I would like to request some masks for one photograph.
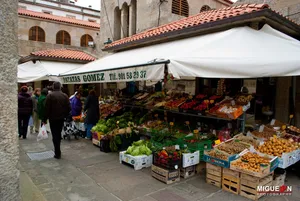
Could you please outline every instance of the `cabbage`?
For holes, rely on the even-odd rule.
[[[133,147],[131,146],[129,146],[126,152],[126,154],[131,154],[133,150]]]
[[[134,144],[132,145],[139,146],[144,144],[144,141],[142,140],[140,140],[132,143]]]
[[[139,149],[134,149],[136,150],[133,150],[131,154],[132,156],[136,156],[140,155]]]

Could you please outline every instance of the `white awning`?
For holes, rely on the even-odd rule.
[[[78,68],[83,66],[83,64],[69,63],[64,62],[44,61],[37,61],[34,63],[31,61],[18,65],[18,82],[21,83],[26,83],[30,82],[46,80],[55,81],[61,81],[58,77],[59,74],[68,71]]]
[[[269,25],[265,25],[261,30],[255,30],[249,27],[243,27],[231,29],[223,32],[187,39],[185,40],[188,50],[184,50],[181,54],[169,57],[171,62],[168,66],[169,71],[175,77],[189,76],[213,78],[246,78],[267,77],[290,76],[295,76],[300,75],[300,41],[292,38],[270,27]]]
[[[289,76],[300,75],[300,42],[272,28],[267,24],[260,30],[255,30],[247,26],[235,28],[226,31],[200,36],[155,45],[126,51],[113,54],[92,62],[72,71],[62,74],[66,83],[77,83],[121,81],[142,80],[158,80],[163,78],[164,74],[164,64],[148,65],[154,61],[171,61],[168,65],[168,70],[175,78],[190,77],[225,78],[245,78],[275,76]],[[146,72],[146,76],[142,79],[135,79],[130,75],[141,71]]]

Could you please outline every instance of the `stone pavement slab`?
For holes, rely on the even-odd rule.
[[[90,141],[84,139],[67,141],[62,142],[62,160],[50,159],[39,161],[31,161],[26,154],[28,152],[48,151],[53,149],[51,138],[40,142],[36,142],[36,136],[30,134],[27,140],[20,140],[20,162],[22,170],[31,178],[32,183],[47,201],[148,201],[244,201],[249,200],[243,197],[226,192],[216,187],[205,182],[205,174],[202,173],[189,179],[183,179],[178,183],[167,185],[155,179],[151,175],[151,169],[149,168],[136,171],[131,167],[121,164],[120,165],[118,153],[106,153],[100,152],[99,148],[92,145]],[[279,197],[263,197],[260,201],[300,201],[300,190],[296,187],[300,185],[299,178],[293,175],[290,178],[289,174],[287,185],[291,184],[295,185],[293,196]]]

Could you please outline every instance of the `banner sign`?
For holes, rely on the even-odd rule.
[[[164,75],[164,64],[158,64],[156,65],[151,65],[147,66],[130,68],[126,68],[115,70],[105,71],[101,72],[101,71],[98,72],[81,74],[77,75],[73,75],[63,76],[61,80],[62,80],[63,84],[69,84],[92,83],[97,83],[120,82],[138,81],[149,80],[159,80],[163,79]]]

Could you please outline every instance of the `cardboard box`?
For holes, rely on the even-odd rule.
[[[183,153],[182,156],[182,167],[185,168],[191,166],[193,166],[199,163],[200,155],[199,151],[195,151],[194,153]]]
[[[191,177],[195,175],[196,166],[194,165],[195,166],[190,166],[185,168],[181,168],[180,171],[180,176],[186,179],[187,178]]]
[[[204,155],[203,159],[205,162],[225,168],[229,168],[230,166],[230,162],[237,159],[238,157],[239,159],[239,155],[237,154],[233,155],[229,155],[227,160],[224,160],[210,156],[207,153],[207,151],[204,151]]]
[[[167,184],[171,184],[180,181],[180,171],[178,170],[167,170],[163,168],[154,165],[153,164],[151,169],[152,171],[152,177],[156,178],[158,180]]]
[[[119,153],[119,157],[120,163],[126,163],[133,166],[135,170],[141,170],[139,169],[150,167],[152,164],[153,159],[153,155],[152,154],[148,156],[146,155],[137,156],[133,156],[126,154],[125,155],[126,151],[124,151]]]

